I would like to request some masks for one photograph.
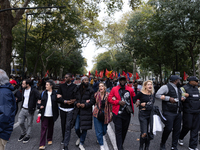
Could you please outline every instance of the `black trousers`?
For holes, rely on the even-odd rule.
[[[123,150],[123,145],[128,129],[130,122],[131,115],[129,114],[119,115],[115,115],[113,112],[113,120],[115,127],[115,131],[116,141],[118,149],[119,150]]]
[[[172,147],[177,147],[178,140],[180,135],[181,124],[182,116],[181,118],[181,113],[164,112],[163,112],[164,117],[168,120],[167,121],[165,124],[164,131],[163,131],[161,143],[164,144],[165,144],[171,132],[172,132]]]
[[[151,111],[143,110],[139,110],[139,114],[138,119],[139,117],[140,126],[141,136],[144,132],[145,133],[148,135],[148,129],[150,121],[150,119]]]
[[[64,147],[67,147],[69,143],[71,134],[71,123],[73,116],[73,111],[67,112],[60,110],[61,125],[63,140],[62,142],[64,143]]]
[[[189,147],[194,149],[197,148],[198,142],[198,134],[200,123],[200,114],[198,113],[183,113],[183,124],[180,136],[179,138],[181,139],[185,139],[184,138],[190,130],[190,134]]]

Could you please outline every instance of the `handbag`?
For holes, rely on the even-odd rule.
[[[102,111],[101,107],[100,109],[97,103],[97,107],[99,110],[97,115],[97,119],[100,121],[104,121],[104,111]],[[105,97],[105,96],[104,94],[103,101]]]
[[[127,113],[129,114],[133,113],[133,110],[131,104],[129,105],[125,104],[125,108]],[[120,90],[119,91],[120,96],[124,99],[124,97],[122,97],[122,94]]]
[[[128,114],[133,113],[133,111],[132,106],[128,105],[126,105],[126,109],[127,113],[130,113]]]

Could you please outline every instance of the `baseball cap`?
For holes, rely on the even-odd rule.
[[[13,84],[17,85],[17,82],[14,80],[10,80],[10,84]]]
[[[119,80],[124,79],[126,79],[126,77],[122,75],[119,77]]]
[[[195,76],[191,76],[186,80],[190,81],[194,81],[198,82],[200,80]]]
[[[174,81],[178,79],[182,79],[182,78],[176,75],[171,75],[170,77],[170,81]]]

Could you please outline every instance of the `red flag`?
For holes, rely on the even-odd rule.
[[[103,70],[101,71],[100,71],[99,75],[102,79],[103,78],[104,70]]]
[[[48,69],[45,75],[45,77],[47,77],[49,73],[49,71]]]
[[[112,74],[113,79],[115,76],[115,70]]]
[[[113,79],[112,72],[109,77],[111,80]]]
[[[138,73],[136,71],[136,80],[140,79]]]
[[[188,76],[184,70],[184,75],[183,80],[187,80]]]
[[[109,72],[106,68],[105,76],[107,76]]]
[[[133,74],[129,72],[128,73],[130,78],[131,78]]]
[[[126,74],[123,70],[122,72],[122,75],[125,76],[126,76]]]
[[[118,75],[116,71],[116,78],[118,78]]]
[[[95,74],[95,76],[98,77],[98,73],[96,69]]]
[[[89,70],[89,72],[89,77],[91,74]]]

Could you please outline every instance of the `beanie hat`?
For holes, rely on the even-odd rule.
[[[81,83],[84,79],[88,79],[88,77],[87,76],[83,76],[81,79]]]

